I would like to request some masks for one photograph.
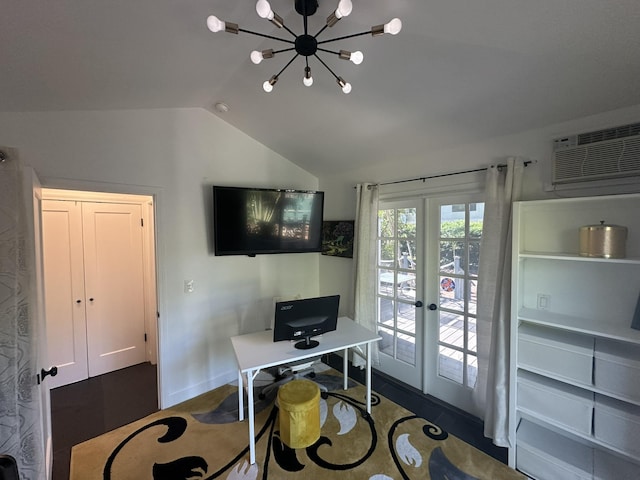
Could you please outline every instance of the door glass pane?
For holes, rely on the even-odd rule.
[[[484,203],[469,203],[469,215],[470,219],[469,230],[469,238],[472,239],[478,239],[478,240],[482,238],[482,229],[484,209]]]
[[[406,300],[415,300],[416,293],[415,292],[415,274],[409,273],[398,272],[397,275],[398,298]],[[415,307],[411,307],[412,309]]]
[[[415,361],[416,357],[415,352],[415,337],[407,334],[399,333],[397,343],[397,359],[405,362],[411,365],[415,365]]]
[[[475,315],[477,312],[477,286],[478,282],[476,278],[476,280],[468,280],[467,286],[467,292],[469,292],[468,299],[468,313]]]
[[[416,331],[416,323],[415,319],[416,309],[412,304],[408,304],[403,302],[398,302],[397,328],[404,332],[408,332],[415,335]]]
[[[465,327],[464,316],[446,312],[440,310],[440,319],[439,338],[440,342],[451,346],[455,346],[460,348],[464,348]]]
[[[378,286],[379,284],[378,293],[384,295],[393,296],[394,294],[395,275],[393,270],[389,270],[379,269]]]
[[[464,311],[464,281],[462,278],[451,276],[439,276],[439,289],[440,307],[462,312]]]
[[[387,209],[385,210],[379,210],[378,219],[379,217],[378,226],[378,237],[395,237],[395,210],[391,209]]]
[[[477,352],[477,342],[476,325],[477,325],[475,317],[469,317],[468,320],[468,350],[472,352]]]
[[[477,277],[478,273],[479,258],[480,246],[480,242],[469,242],[468,266],[469,264],[468,271],[469,275],[473,277]]]
[[[393,267],[395,262],[395,240],[391,239],[384,239],[379,241],[379,262],[380,266],[385,267]]]
[[[463,353],[440,345],[439,349],[438,374],[441,376],[459,383],[463,383]]]
[[[472,388],[475,387],[476,382],[477,378],[477,356],[468,354],[467,357],[467,378],[468,376],[467,385]]]
[[[378,344],[379,346],[379,351],[384,353],[390,356],[394,357],[394,337],[393,330],[378,326],[378,335],[380,335],[381,339]]]
[[[379,319],[378,323],[390,328],[395,328],[394,311],[394,301],[387,298],[379,297],[378,302],[378,311]]]

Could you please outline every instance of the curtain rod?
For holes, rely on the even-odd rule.
[[[489,167],[480,168],[462,171],[447,173],[415,178],[381,183],[377,184],[379,186],[384,185],[388,185],[404,183],[416,181],[425,181],[429,179],[458,175],[463,174],[479,172],[488,170]],[[529,160],[522,163],[526,167],[533,162]],[[496,168],[500,169],[507,166],[506,164],[499,164]]]

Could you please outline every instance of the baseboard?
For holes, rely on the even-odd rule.
[[[226,384],[236,381],[238,377],[237,371],[231,371],[191,386],[169,394],[161,399],[161,409],[165,409],[190,399]]]

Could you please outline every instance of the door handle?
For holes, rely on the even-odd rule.
[[[419,308],[423,306],[423,302],[418,300],[414,304],[414,306]]]
[[[428,309],[432,311],[438,310],[437,309],[437,305],[433,303],[432,303],[428,305]]]
[[[48,370],[44,370],[46,369],[42,368],[40,373],[37,377],[37,383],[39,384],[44,380],[47,375],[49,375],[52,377],[56,376],[58,372],[58,370],[57,366],[53,366]]]

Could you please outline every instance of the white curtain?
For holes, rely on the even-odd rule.
[[[520,198],[524,163],[521,159],[509,158],[506,166],[492,166],[487,169],[485,204],[479,268],[477,328],[478,362],[478,375],[474,395],[474,399],[479,410],[484,413],[484,435],[493,439],[495,445],[509,447],[508,430],[508,385],[509,379],[511,266],[512,212],[513,202]]]
[[[17,157],[4,149],[0,149],[4,154],[5,160],[0,163],[0,453],[12,455],[17,460],[21,480],[39,480],[45,477],[44,459],[39,389],[36,382],[37,366],[37,331],[34,280],[33,276],[34,254],[31,248],[23,190],[23,173]]]
[[[354,289],[354,321],[375,332],[376,328],[376,299],[375,295],[376,281],[376,243],[378,208],[378,186],[373,184],[357,184],[357,197],[354,248],[354,278],[355,282]],[[374,342],[371,349],[372,357],[372,365],[379,365],[378,343]],[[358,355],[354,355],[353,364],[361,368],[365,365],[365,360]]]

